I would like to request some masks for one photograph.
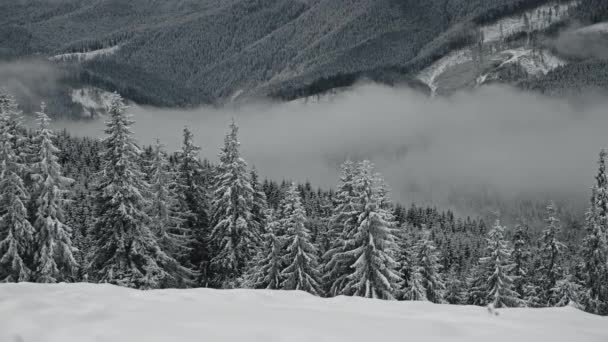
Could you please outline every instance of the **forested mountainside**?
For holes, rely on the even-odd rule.
[[[562,46],[553,44],[574,23],[582,28],[608,19],[608,4],[602,0],[431,0],[427,1],[409,0],[145,0],[27,0],[0,4],[0,59],[13,61],[32,56],[61,67],[63,89],[56,90],[65,99],[49,106],[67,105],[74,100],[74,89],[101,89],[119,92],[136,103],[164,106],[191,106],[206,103],[218,103],[261,96],[290,99],[318,94],[366,79],[391,84],[405,83],[429,93],[442,94],[491,82],[504,82],[549,93],[565,92],[573,85],[606,87],[605,77],[589,78],[586,69],[595,75],[605,75],[606,65],[597,54],[572,55],[567,44]],[[606,39],[602,26],[596,30],[583,30],[573,39]],[[82,103],[73,113],[82,112]]]

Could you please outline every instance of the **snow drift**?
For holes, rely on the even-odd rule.
[[[22,283],[0,285],[0,342],[76,342],[193,341],[294,341],[338,342],[343,341],[485,341],[553,341],[608,341],[608,318],[590,315],[570,307],[541,309],[502,309],[499,315],[491,315],[484,307],[437,305],[425,302],[392,302],[345,297],[323,299],[301,292],[242,290],[219,290],[201,289],[140,291],[108,285],[88,284],[64,284],[50,285]]]

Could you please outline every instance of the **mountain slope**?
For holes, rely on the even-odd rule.
[[[303,0],[95,0],[24,0],[0,5],[0,58],[11,60],[31,56],[45,57],[65,70],[67,79],[72,83],[119,91],[136,102],[165,106],[189,106],[204,103],[219,103],[257,96],[270,96],[289,99],[311,95],[351,84],[363,78],[391,84],[405,82],[430,92],[441,94],[476,86],[488,80],[518,84],[529,79],[542,77],[556,67],[567,64],[546,43],[574,20],[589,25],[608,19],[608,6],[600,0]],[[543,73],[528,73],[525,64],[509,62],[509,51],[530,51],[522,61],[541,69]],[[545,65],[544,56],[559,62]],[[442,79],[443,86],[432,82]],[[455,63],[444,62],[456,58]]]

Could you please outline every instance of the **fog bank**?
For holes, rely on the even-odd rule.
[[[607,145],[608,116],[605,98],[587,99],[583,105],[573,105],[565,99],[553,99],[505,88],[489,87],[444,98],[432,98],[404,89],[366,85],[317,103],[252,104],[222,109],[203,108],[186,111],[133,106],[129,110],[137,121],[133,128],[142,143],[150,144],[158,137],[172,150],[178,149],[181,142],[181,130],[186,124],[194,131],[196,142],[203,147],[202,156],[214,161],[231,117],[239,124],[244,157],[251,165],[255,165],[263,176],[278,180],[292,179],[326,187],[334,186],[338,178],[337,166],[347,158],[372,160],[392,188],[392,198],[405,202],[431,203],[441,206],[478,208],[476,201],[530,197],[584,202],[595,171],[595,163],[599,149]],[[102,122],[85,124],[56,123],[78,134],[101,136]]]

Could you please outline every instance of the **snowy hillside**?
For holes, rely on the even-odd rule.
[[[454,90],[475,86],[497,78],[496,72],[506,65],[518,65],[528,74],[534,76],[547,73],[555,68],[566,64],[566,62],[547,50],[540,49],[536,52],[529,47],[520,46],[516,47],[505,47],[502,43],[505,39],[523,32],[531,32],[543,30],[567,17],[568,10],[579,5],[581,1],[572,1],[565,3],[552,3],[537,7],[522,14],[502,18],[494,23],[478,27],[485,46],[484,62],[475,61],[475,47],[471,46],[451,52],[424,69],[418,74],[418,78],[430,88],[433,95],[440,93],[448,93]]]
[[[120,49],[119,45],[110,47],[86,52],[69,53],[57,55],[50,57],[49,56],[49,60],[54,61],[62,61],[75,60],[80,62],[85,61],[91,60],[97,58],[111,55],[115,53]]]
[[[140,291],[107,285],[71,284],[47,285],[23,283],[0,285],[0,341],[75,342],[194,341],[264,341],[315,341],[319,342],[362,341],[510,341],[524,342],[529,341],[586,341],[608,341],[608,318],[590,315],[570,307],[545,309],[503,309],[497,317],[481,307],[436,305],[425,302],[389,302],[346,297],[322,299],[301,292],[203,289]]]

